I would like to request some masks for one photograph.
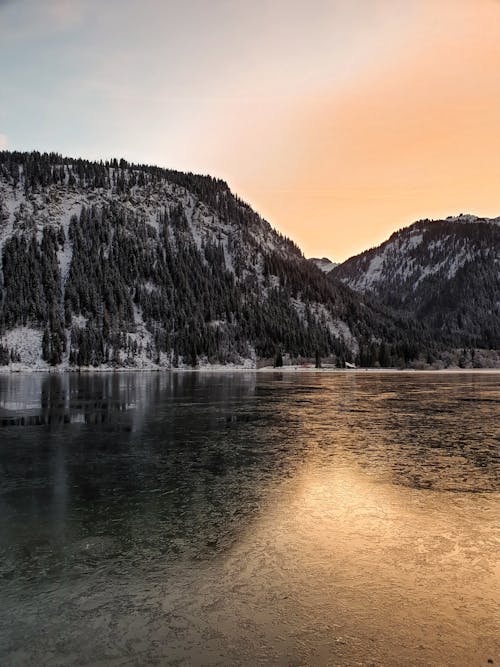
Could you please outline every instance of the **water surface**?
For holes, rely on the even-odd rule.
[[[500,664],[499,636],[499,375],[469,373],[449,375],[330,373],[176,374],[0,375],[0,665],[477,665]]]

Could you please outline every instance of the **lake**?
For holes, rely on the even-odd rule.
[[[499,643],[500,390],[498,374],[338,373],[128,373],[0,375],[0,666],[135,665],[477,665],[500,664]]]

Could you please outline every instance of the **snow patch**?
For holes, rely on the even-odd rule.
[[[81,315],[72,315],[72,325],[81,329],[83,329],[86,327],[88,320],[88,318],[87,318],[80,314]]]
[[[19,358],[19,361],[9,365],[13,369],[20,369],[24,366],[40,370],[48,368],[48,364],[42,360],[42,338],[43,334],[41,330],[28,327],[16,327],[6,332],[0,339],[0,343]]]

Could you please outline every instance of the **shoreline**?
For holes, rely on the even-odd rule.
[[[276,373],[357,374],[432,374],[500,374],[500,368],[451,368],[439,369],[357,368],[353,369],[337,368],[320,368],[295,366],[271,367],[260,368],[240,366],[219,366],[215,365],[192,368],[94,368],[87,367],[83,368],[15,368],[4,367],[0,369],[0,376],[21,375],[27,375],[43,373],[54,375],[107,373],[111,374],[120,373],[214,373],[220,374],[241,373],[251,373],[262,374]]]

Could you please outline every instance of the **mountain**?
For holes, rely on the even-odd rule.
[[[372,298],[400,313],[405,313],[423,324],[442,348],[481,348],[493,350],[500,348],[500,218],[488,219],[466,214],[441,220],[421,220],[392,234],[390,238],[379,246],[349,259],[332,270],[328,275],[335,281],[340,281],[359,293]]]
[[[384,308],[356,294],[340,282],[328,278],[305,258],[294,243],[277,232],[246,204],[232,194],[226,183],[214,178],[114,160],[103,163],[63,157],[59,155],[2,151],[0,155],[0,363],[15,368],[85,368],[163,368],[230,363],[254,366],[259,359],[273,359],[279,353],[296,357],[331,357],[340,364],[357,359],[364,348],[391,344],[405,362],[416,357],[422,334],[404,317],[389,315]]]
[[[328,273],[339,264],[333,262],[329,259],[325,257],[322,258],[310,258],[309,261],[314,264],[322,271],[325,273]]]

